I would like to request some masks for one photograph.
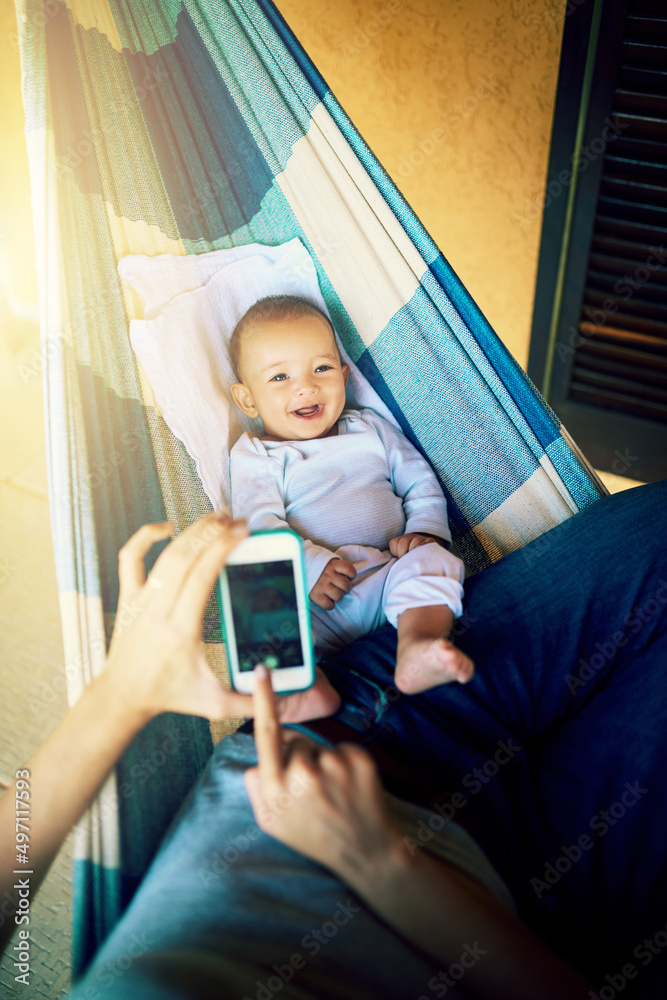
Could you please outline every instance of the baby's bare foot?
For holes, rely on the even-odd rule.
[[[278,712],[281,723],[291,723],[326,717],[335,713],[342,703],[339,694],[332,686],[320,668],[316,666],[316,680],[314,685],[309,689],[278,699]]]
[[[472,678],[474,671],[474,664],[463,652],[455,647],[449,639],[425,637],[408,642],[399,643],[395,680],[397,688],[405,694],[416,694],[436,686],[454,681],[465,683]]]

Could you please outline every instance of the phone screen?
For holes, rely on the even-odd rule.
[[[304,659],[299,626],[293,564],[291,560],[277,560],[264,563],[228,565],[226,569],[230,593],[239,667],[241,671],[251,671],[259,663],[264,663],[271,669],[303,666]]]

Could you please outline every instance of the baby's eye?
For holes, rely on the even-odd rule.
[[[316,372],[324,371],[333,369],[331,365],[323,364],[322,364],[315,369]]]
[[[284,373],[280,373],[275,375],[269,380],[272,381],[281,381],[286,380],[288,376]]]

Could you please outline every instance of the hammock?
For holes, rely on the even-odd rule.
[[[253,243],[275,246],[299,237],[315,264],[321,290],[347,352],[409,437],[430,460],[447,496],[455,547],[473,573],[595,501],[604,490],[527,377],[503,347],[424,229],[343,112],[270,0],[17,0],[40,292],[50,500],[70,702],[101,669],[118,599],[117,551],[133,531],[146,521],[172,518],[181,528],[211,508],[191,458],[164,420],[127,336],[130,319],[142,317],[142,299],[118,276],[117,263],[125,254],[197,254]],[[174,715],[157,718],[133,744],[76,832],[73,971],[78,975],[128,903],[176,809],[212,750],[207,721]],[[222,658],[216,609],[211,605],[204,624],[208,655],[218,665]]]

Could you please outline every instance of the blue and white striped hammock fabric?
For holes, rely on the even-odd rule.
[[[142,317],[142,301],[118,276],[117,263],[125,254],[191,254],[253,243],[277,245],[299,237],[314,260],[323,296],[348,353],[434,468],[447,497],[455,546],[473,573],[598,499],[602,489],[556,418],[496,336],[406,202],[356,131],[270,0],[17,0],[40,287],[50,495],[70,701],[101,668],[117,604],[117,550],[144,521],[172,518],[181,528],[211,508],[189,455],[164,422],[128,339],[129,320]],[[154,722],[134,743],[77,832],[75,887],[75,972],[80,970],[122,912],[182,797],[211,751],[210,731],[205,721],[170,715]],[[212,662],[222,658],[216,611],[210,607],[204,636]]]

